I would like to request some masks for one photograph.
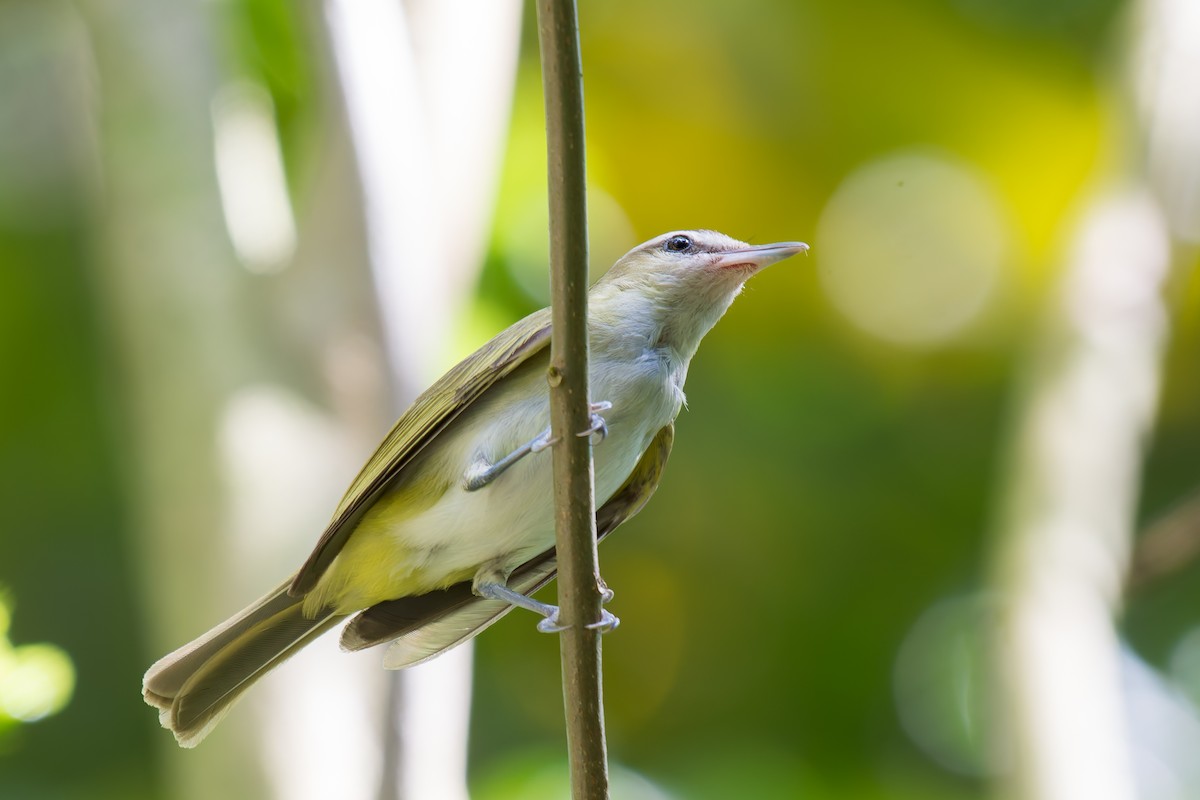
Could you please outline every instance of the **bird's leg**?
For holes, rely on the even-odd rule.
[[[537,625],[538,631],[546,633],[556,633],[568,629],[559,623],[559,606],[543,603],[507,587],[507,575],[503,570],[483,568],[477,574],[474,580],[472,590],[477,596],[497,600],[532,611],[544,617]],[[606,633],[614,629],[620,624],[620,620],[609,611],[602,609],[600,620],[584,627]],[[613,593],[604,586],[607,599],[611,599]]]
[[[475,491],[488,485],[505,471],[527,455],[547,449],[557,441],[551,436],[551,432],[548,428],[536,437],[495,462],[489,462],[485,456],[481,455],[469,466],[463,476],[464,488],[468,491]]]
[[[548,427],[536,437],[495,462],[491,462],[482,454],[468,467],[463,477],[464,488],[468,491],[475,491],[488,485],[508,469],[529,454],[541,452],[553,445],[557,441],[552,436],[551,429]],[[590,427],[576,435],[582,437],[595,435],[600,438],[593,443],[600,443],[608,434],[607,424],[599,412],[611,409],[613,405],[605,400],[589,405]]]

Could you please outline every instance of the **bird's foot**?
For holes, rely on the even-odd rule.
[[[601,619],[584,627],[590,630],[595,630],[602,634],[610,632],[619,626],[621,620],[609,611],[601,609]],[[553,612],[537,624],[537,630],[544,633],[559,633],[567,630],[570,626],[562,625],[559,621],[559,608],[551,605]]]
[[[537,625],[538,630],[545,633],[557,633],[566,630],[568,626],[562,625],[559,620],[560,610],[558,606],[540,602],[513,590],[498,581],[490,579],[475,582],[474,593],[482,597],[498,600],[532,611],[544,617]],[[610,612],[602,609],[600,620],[584,626],[588,629],[606,633],[618,627],[620,620]],[[612,592],[605,587],[608,599],[612,598]]]

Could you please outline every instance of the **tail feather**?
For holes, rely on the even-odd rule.
[[[200,666],[241,634],[245,628],[267,619],[294,604],[295,600],[286,596],[286,588],[288,584],[284,583],[242,611],[195,640],[161,658],[146,671],[143,686],[147,701],[158,708],[168,707],[185,682],[195,673]]]
[[[242,612],[198,639],[161,659],[147,671],[143,684],[143,694],[147,703],[159,709],[162,726],[172,731],[180,745],[191,748],[201,741],[246,689],[265,674],[340,621],[341,615],[326,613],[309,618],[302,613],[303,598],[288,596],[289,580]]]

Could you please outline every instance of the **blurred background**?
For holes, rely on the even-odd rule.
[[[755,243],[801,238],[813,251],[756,277],[693,361],[671,464],[654,502],[601,548],[601,564],[623,626],[605,640],[605,690],[615,798],[920,798],[1200,798],[1200,349],[1200,9],[1186,0],[866,0],[851,4],[822,0],[582,0],[594,275],[638,242],[671,229],[709,227]],[[548,301],[544,129],[533,6],[514,1],[3,0],[0,14],[0,796],[7,798],[393,797],[560,798],[566,788],[558,644],[518,612],[485,633],[448,689],[387,686],[378,651],[342,656],[329,636],[263,682],[197,751],[180,751],[138,696],[148,664],[256,598],[303,560],[356,469],[414,393],[500,328]],[[465,785],[457,756],[414,756],[433,724],[470,713]],[[422,762],[458,775],[456,789],[414,789],[409,777]],[[387,721],[439,696],[423,721]]]

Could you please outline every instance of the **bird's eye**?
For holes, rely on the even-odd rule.
[[[677,253],[686,251],[693,246],[692,240],[688,236],[679,235],[669,238],[664,245],[664,249],[669,252],[673,252]]]

